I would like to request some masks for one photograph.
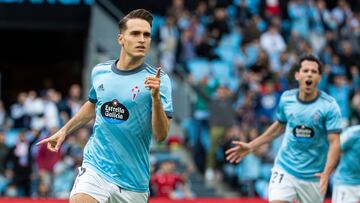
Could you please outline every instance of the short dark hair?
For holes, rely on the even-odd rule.
[[[296,68],[296,72],[299,72],[301,67],[302,62],[305,61],[311,61],[316,62],[318,66],[319,74],[322,74],[322,65],[320,61],[315,55],[311,54],[305,54],[307,55],[303,55],[300,59],[298,64]]]
[[[152,15],[150,12],[144,9],[137,9],[132,11],[122,18],[119,22],[119,31],[121,32],[125,30],[126,30],[126,24],[128,20],[133,19],[142,19],[146,21],[150,24],[150,27],[152,27],[153,16]]]

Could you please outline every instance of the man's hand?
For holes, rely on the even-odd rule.
[[[147,76],[144,83],[146,88],[149,88],[151,91],[151,96],[154,98],[159,98],[160,81],[160,77],[161,67],[159,66],[156,72],[156,75],[154,76]]]
[[[60,130],[51,136],[47,138],[42,140],[35,145],[40,145],[46,143],[47,143],[47,149],[53,152],[58,152],[62,144],[65,139],[66,135],[63,131]]]
[[[243,157],[247,155],[247,154],[251,152],[250,144],[238,141],[233,141],[232,143],[236,145],[225,152],[226,156],[226,160],[230,162],[231,163],[239,163]]]
[[[320,178],[320,193],[323,195],[325,195],[327,190],[328,186],[329,175],[327,175],[324,173],[316,173],[315,176]]]

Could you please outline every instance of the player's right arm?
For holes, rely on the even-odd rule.
[[[38,142],[37,145],[47,143],[47,147],[50,151],[57,152],[60,148],[67,135],[72,133],[86,124],[95,117],[95,103],[93,103],[89,101],[87,101],[80,109],[61,129],[51,136]]]
[[[245,156],[258,147],[262,145],[271,141],[277,137],[283,134],[285,130],[287,121],[287,117],[285,113],[284,108],[286,98],[289,93],[290,92],[284,92],[280,99],[280,101],[278,105],[276,113],[277,121],[276,121],[269,127],[268,127],[264,133],[249,143],[246,143],[238,141],[233,141],[233,144],[235,144],[235,146],[226,151],[226,159],[231,163],[239,163],[244,156]]]
[[[238,141],[234,141],[231,143],[235,144],[235,146],[226,151],[226,159],[231,163],[239,163],[243,157],[253,151],[260,146],[266,143],[270,142],[277,137],[283,134],[285,130],[286,125],[278,121],[276,121],[260,136],[255,139],[249,143],[246,143]]]

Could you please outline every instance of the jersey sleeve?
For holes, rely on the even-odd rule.
[[[325,123],[326,125],[327,133],[341,133],[342,129],[342,118],[340,110],[340,108],[336,102],[332,102],[328,109],[328,110]]]
[[[163,108],[163,109],[169,119],[173,117],[173,113],[172,94],[172,90],[171,83],[170,79],[168,75],[163,75],[165,76],[161,77],[160,91],[160,95]]]
[[[93,81],[94,83],[95,68],[92,70],[91,77],[90,88],[88,98],[90,102],[95,103],[97,102],[97,97],[96,92],[94,88],[94,84]]]
[[[356,138],[359,138],[358,134],[360,133],[360,130],[354,131],[349,128],[342,133],[341,134],[340,139],[340,143],[341,151],[346,151],[351,148],[351,147],[356,140]]]
[[[284,109],[284,93],[280,98],[280,100],[276,110],[276,118],[279,122],[283,124],[287,123],[287,120],[286,115]]]

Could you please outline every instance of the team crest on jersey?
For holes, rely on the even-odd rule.
[[[138,95],[139,93],[140,95],[140,88],[138,86],[134,86],[136,87],[133,87],[131,91],[132,93],[132,101],[136,101],[135,100]]]
[[[298,141],[305,142],[310,141],[312,137],[313,138],[315,133],[313,129],[304,125],[297,125],[293,130],[293,134],[296,138]]]
[[[101,107],[101,113],[105,121],[112,124],[119,124],[125,121],[129,118],[129,112],[127,108],[123,105],[116,99],[112,100],[112,101],[104,103]]]
[[[319,123],[319,114],[317,111],[314,116],[314,123],[317,124]]]

